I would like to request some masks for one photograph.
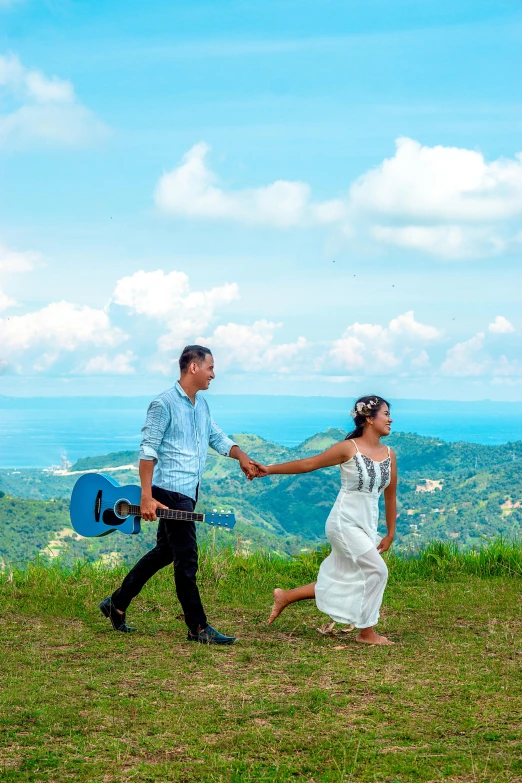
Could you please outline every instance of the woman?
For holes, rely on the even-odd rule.
[[[335,622],[352,623],[360,630],[356,638],[358,642],[379,645],[394,644],[373,630],[377,621],[388,572],[381,554],[389,549],[395,535],[397,475],[395,453],[388,447],[380,443],[380,439],[389,435],[392,422],[389,403],[375,395],[361,397],[356,403],[352,415],[355,421],[355,429],[343,440],[317,456],[282,464],[265,466],[256,463],[259,477],[277,474],[300,474],[335,465],[340,465],[341,477],[341,489],[326,523],[326,534],[333,551],[321,564],[316,583],[289,590],[275,589],[274,604],[268,623],[272,623],[290,603],[315,597],[317,607]],[[383,490],[385,501],[387,534],[380,542],[377,534],[379,496]]]

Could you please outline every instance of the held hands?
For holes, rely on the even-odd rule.
[[[254,460],[251,460],[251,463],[256,472],[252,478],[263,478],[270,474],[269,467],[265,465]]]
[[[259,478],[268,475],[268,468],[260,463],[250,458],[245,454],[240,460],[240,466],[247,479],[251,481],[255,478]]]
[[[389,549],[393,541],[393,535],[387,535],[382,539],[377,547],[377,553],[381,554]]]
[[[250,475],[248,476],[249,480],[253,480],[255,478],[261,478],[266,477],[269,473],[269,468],[261,463],[258,462],[250,458]]]

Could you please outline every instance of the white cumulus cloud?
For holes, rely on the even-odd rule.
[[[429,147],[409,138],[399,138],[396,143],[396,154],[360,177],[350,188],[350,198],[352,205],[371,213],[402,219],[406,216],[417,221],[469,222],[473,223],[513,217],[522,214],[522,154],[518,154],[513,160],[501,158],[488,164],[480,152],[463,148],[437,146]]]
[[[155,201],[160,210],[168,214],[193,218],[232,221],[253,225],[264,225],[280,228],[327,225],[335,226],[346,241],[381,247],[400,247],[447,259],[494,256],[521,247],[520,218],[522,214],[522,153],[488,162],[480,152],[464,148],[424,145],[411,138],[398,138],[394,155],[365,172],[352,183],[339,183],[342,196],[323,201],[314,201],[311,185],[304,181],[279,180],[262,186],[238,189],[224,187],[206,163],[209,147],[204,142],[194,145],[185,155],[179,165],[161,177],[155,190]]]
[[[439,330],[432,326],[415,321],[414,311],[409,311],[391,320],[388,325],[355,323],[347,327],[342,337],[334,341],[327,355],[319,361],[318,367],[337,366],[350,372],[362,372],[369,375],[383,375],[408,363],[418,370],[429,366],[429,356],[422,346],[440,339],[443,335]]]
[[[165,323],[169,331],[160,337],[158,343],[160,351],[168,351],[181,348],[185,342],[205,330],[220,309],[226,306],[239,296],[237,284],[231,283],[201,291],[191,291],[188,277],[184,272],[174,271],[166,273],[162,270],[147,272],[141,270],[118,281],[112,299],[112,303],[129,308],[131,313],[147,316],[152,319],[159,319]]]
[[[463,148],[438,146],[429,147],[409,138],[398,138],[395,155],[365,173],[354,182],[349,191],[349,211],[354,223],[365,226],[369,238],[378,243],[419,250],[444,258],[459,258],[496,255],[518,242],[516,222],[522,214],[522,153],[512,159],[500,158],[488,163],[480,152]]]
[[[435,327],[421,323],[415,320],[414,311],[407,311],[407,312],[391,320],[388,327],[389,334],[397,337],[401,337],[424,341],[436,340],[442,336],[440,331]]]
[[[17,251],[0,244],[0,270],[8,272],[25,272],[30,271],[40,264],[42,257],[40,253],[29,251]]]
[[[489,324],[488,328],[491,333],[500,334],[505,334],[514,332],[515,330],[514,326],[510,322],[510,321],[503,316],[498,315],[493,322]]]
[[[39,71],[26,68],[15,54],[0,55],[0,93],[4,98],[4,103],[10,103],[8,112],[0,115],[0,146],[26,146],[35,143],[61,144],[67,146],[82,145],[103,137],[108,130],[91,111],[77,100],[72,83],[54,76],[49,77]]]
[[[81,365],[77,371],[78,373],[88,375],[127,375],[135,373],[135,368],[132,363],[136,361],[138,357],[130,350],[113,356],[105,354],[97,355],[91,358]]]
[[[311,188],[306,182],[279,180],[266,186],[236,190],[227,190],[220,187],[215,173],[207,167],[205,159],[210,149],[208,145],[202,142],[193,146],[185,155],[180,165],[161,177],[155,191],[155,203],[165,213],[190,217],[231,220],[251,224],[264,224],[282,228],[311,223],[331,223],[339,220],[343,213],[343,204],[337,200],[314,204],[311,199]]]
[[[369,230],[368,236],[380,244],[394,246],[428,253],[433,256],[445,259],[458,259],[476,256],[480,257],[499,254],[508,248],[509,242],[498,235],[495,229],[490,227],[480,228],[472,226],[454,225],[424,226],[415,225],[401,226],[394,226],[372,225]]]
[[[245,325],[233,323],[218,326],[212,335],[200,339],[214,351],[219,352],[220,364],[224,369],[235,368],[250,372],[285,373],[291,372],[308,347],[308,341],[303,337],[292,343],[274,343],[275,332],[283,324],[260,320],[250,325]]]
[[[85,306],[79,306],[63,301],[50,304],[40,310],[16,316],[0,318],[0,360],[21,367],[26,359],[35,362],[34,366],[39,370],[45,369],[55,362],[63,352],[71,353],[84,347],[115,346],[128,338],[126,334],[112,325],[106,312]]]
[[[475,376],[481,376],[486,370],[489,362],[482,355],[482,351],[484,347],[485,334],[481,332],[462,342],[458,343],[447,351],[446,358],[441,367],[442,374],[458,377]]]
[[[488,338],[485,332],[480,332],[466,340],[458,343],[448,350],[445,359],[440,368],[443,375],[457,377],[476,377],[507,378],[522,375],[522,362],[517,358],[510,358],[504,354],[495,355],[493,343],[488,346]]]
[[[16,304],[15,300],[10,297],[4,292],[0,288],[0,312],[9,308]],[[1,346],[0,351],[1,353]]]

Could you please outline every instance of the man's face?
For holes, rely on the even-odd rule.
[[[194,368],[193,376],[199,390],[207,390],[215,376],[214,371],[214,358],[209,353],[201,364],[193,363],[192,367]]]

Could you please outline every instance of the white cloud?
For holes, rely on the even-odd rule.
[[[42,257],[40,253],[29,251],[16,251],[0,244],[0,270],[10,272],[25,272],[30,271],[41,262]]]
[[[514,160],[501,158],[488,164],[480,152],[461,148],[437,146],[433,147],[424,146],[411,138],[399,138],[396,143],[396,155],[363,175],[350,188],[350,204],[367,212],[402,219],[406,216],[417,221],[472,222],[500,220],[522,214],[522,154],[518,154]]]
[[[352,334],[349,327],[342,337],[334,342],[329,355],[333,359],[335,364],[353,371],[364,368],[366,364],[366,359],[364,355],[365,343]]]
[[[11,298],[4,292],[0,288],[0,312],[9,308],[16,304],[15,300]],[[0,349],[1,352],[1,346]]]
[[[480,152],[461,148],[437,146],[430,147],[408,138],[399,138],[397,142],[395,155],[365,173],[351,186],[349,194],[349,209],[353,222],[366,227],[368,237],[379,243],[423,251],[444,258],[459,258],[497,255],[518,241],[514,220],[522,215],[522,154],[517,154],[514,159],[501,158],[488,163]]]
[[[131,313],[143,315],[153,319],[159,319],[165,322],[170,331],[159,338],[158,344],[160,351],[168,351],[181,348],[185,342],[205,330],[211,322],[219,309],[228,305],[239,296],[237,284],[226,284],[202,291],[190,291],[189,278],[184,272],[173,271],[169,273],[159,270],[148,272],[142,271],[118,280],[112,299],[113,303],[129,308]]]
[[[326,367],[333,361],[333,365],[349,371],[363,371],[368,375],[382,375],[408,363],[418,370],[429,365],[429,357],[425,350],[418,351],[421,345],[439,340],[443,334],[435,327],[415,321],[414,311],[409,311],[389,321],[389,325],[354,323],[347,328],[341,338],[334,341],[328,354],[319,361],[318,367]]]
[[[26,146],[38,142],[71,146],[82,145],[103,137],[107,131],[106,127],[96,118],[94,114],[76,99],[73,86],[69,81],[54,76],[49,78],[39,71],[26,68],[14,54],[0,55],[0,89],[11,103],[11,110],[6,114],[0,115],[0,145]]]
[[[504,317],[499,315],[495,319],[492,323],[489,324],[488,328],[490,332],[498,334],[505,334],[514,332],[515,330],[512,324]]]
[[[54,364],[63,352],[71,353],[84,347],[115,346],[128,338],[126,334],[112,325],[106,312],[85,306],[79,306],[63,301],[50,304],[41,310],[7,318],[0,318],[0,359],[13,365],[22,366],[25,360],[33,361],[36,368],[41,371]]]
[[[127,375],[135,373],[135,368],[131,365],[139,358],[130,350],[111,357],[106,354],[98,355],[93,357],[87,361],[77,370],[80,374],[93,375]]]
[[[399,337],[414,339],[422,341],[429,341],[439,339],[442,335],[440,331],[436,328],[416,321],[414,315],[414,311],[409,311],[390,321],[388,328],[390,334]]]
[[[517,383],[522,376],[522,364],[516,336],[503,340],[497,337],[515,331],[505,316],[497,316],[486,329],[448,348],[442,332],[432,325],[418,321],[411,309],[390,319],[388,323],[351,323],[339,338],[327,343],[314,341],[314,330],[289,342],[278,342],[279,323],[261,318],[249,323],[223,322],[222,313],[239,295],[237,284],[232,283],[200,291],[191,291],[188,276],[182,272],[157,270],[149,273],[142,271],[118,280],[110,303],[103,309],[57,301],[37,311],[0,318],[0,373],[38,373],[50,375],[170,375],[177,370],[178,351],[187,341],[208,344],[216,355],[219,371],[298,378],[304,381],[321,379],[328,383],[361,382],[376,376],[388,376],[389,383],[406,378],[424,378],[435,384],[443,378],[486,379],[487,383]],[[17,304],[0,290],[0,311]],[[133,350],[123,350],[118,346],[131,336]],[[125,332],[112,322],[126,322]],[[498,354],[501,341],[503,353]]]
[[[296,342],[283,344],[273,344],[275,332],[282,324],[261,320],[255,322],[251,325],[243,325],[232,323],[218,326],[212,335],[200,339],[214,351],[219,352],[220,365],[223,369],[238,368],[249,372],[288,373],[295,368],[296,363],[303,355],[309,345],[304,337],[299,337]]]
[[[494,365],[492,372],[494,377],[502,377],[504,378],[512,376],[522,376],[522,363],[519,359],[510,360],[505,355],[501,355]]]
[[[489,363],[481,354],[484,347],[485,334],[480,332],[468,340],[458,343],[447,351],[446,358],[441,367],[441,372],[445,375],[458,377],[473,376],[479,376],[485,373]]]
[[[399,227],[391,226],[374,225],[369,230],[369,236],[381,244],[395,246],[425,252],[433,256],[446,259],[458,259],[476,256],[480,257],[499,254],[508,248],[509,242],[503,239],[489,227],[483,228],[456,225],[426,226],[412,225]]]
[[[165,213],[190,217],[231,220],[251,224],[271,225],[280,228],[312,223],[329,223],[339,221],[344,212],[343,204],[337,200],[314,204],[311,200],[311,187],[305,182],[279,180],[266,186],[237,190],[224,190],[217,185],[217,176],[206,166],[205,159],[210,149],[208,145],[202,142],[193,146],[185,155],[180,165],[161,177],[155,191],[155,203]]]
[[[522,363],[518,357],[520,350],[515,358],[511,358],[503,354],[494,353],[498,343],[484,332],[479,332],[473,336],[455,345],[447,351],[445,360],[442,364],[440,370],[443,375],[452,376],[458,378],[473,377],[477,378],[482,377],[489,378],[493,382],[500,383],[499,379],[504,379],[508,382],[510,377],[516,377],[522,375]],[[512,327],[508,329],[505,324],[511,325],[508,320],[498,315],[493,324],[489,324],[489,332],[503,334],[509,331],[514,331]],[[491,326],[500,326],[497,330]]]
[[[452,259],[493,256],[521,247],[522,237],[517,222],[522,214],[522,152],[511,159],[503,158],[488,162],[480,152],[463,148],[422,145],[413,139],[398,138],[395,155],[367,171],[350,185],[346,182],[345,197],[319,202],[313,200],[311,187],[307,182],[279,180],[265,186],[235,190],[220,186],[217,176],[205,163],[209,148],[204,142],[195,145],[186,153],[180,165],[161,177],[155,190],[155,201],[160,210],[172,215],[203,219],[230,220],[253,225],[267,225],[279,228],[326,225],[336,226],[346,241],[383,247],[391,246],[424,252],[440,258]]]

